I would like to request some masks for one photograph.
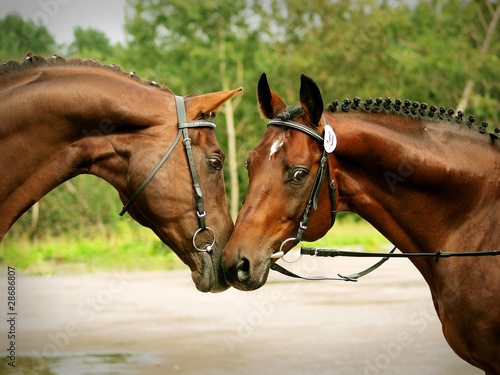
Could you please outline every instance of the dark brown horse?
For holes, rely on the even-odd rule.
[[[117,65],[103,66],[95,60],[66,59],[56,56],[46,59],[29,54],[21,64],[14,61],[4,61],[0,67],[0,220],[0,241],[16,220],[30,207],[58,185],[79,174],[92,174],[109,182],[118,191],[122,201],[127,202],[143,183],[172,144],[178,133],[178,115],[186,113],[187,121],[208,118],[225,102],[237,94],[241,89],[185,98],[185,110],[178,109],[173,93],[155,82],[143,82],[133,73],[124,73]],[[197,251],[193,244],[193,235],[199,228],[192,177],[183,144],[179,142],[163,165],[129,209],[130,215],[141,224],[152,229],[191,269],[193,280],[200,291],[220,291],[227,288],[220,267],[221,250],[229,238],[233,225],[227,206],[222,168],[224,157],[211,127],[189,128],[194,162],[206,212],[206,223],[213,231],[206,230],[197,237],[198,244],[211,241],[214,234],[217,241],[211,253]]]
[[[337,146],[328,156],[333,179],[337,187],[335,195],[339,211],[355,212],[367,220],[404,253],[447,251],[452,252],[469,252],[498,250],[500,243],[500,142],[496,135],[470,128],[462,117],[424,104],[387,100],[373,102],[347,101],[338,108],[335,103],[325,110],[319,89],[311,79],[302,76],[300,95],[301,106],[288,107],[269,87],[264,75],[258,84],[258,97],[261,113],[266,118],[275,120],[267,130],[261,141],[248,155],[249,191],[231,237],[223,252],[223,267],[228,283],[242,290],[256,289],[264,284],[273,261],[270,257],[279,250],[285,240],[295,238],[323,155],[323,144],[309,134],[288,126],[276,126],[278,119],[297,122],[323,135],[327,121],[336,134]],[[500,374],[500,258],[488,256],[472,258],[464,257],[439,260],[418,258],[412,260],[427,282],[448,343],[460,357],[490,374]],[[324,236],[333,223],[328,173],[319,191],[317,211],[313,211],[303,237],[308,242]],[[293,240],[283,244],[285,252],[295,245]]]

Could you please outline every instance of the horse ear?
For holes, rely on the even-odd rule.
[[[217,111],[225,102],[236,96],[239,92],[244,91],[242,87],[234,90],[210,93],[186,98],[186,106],[187,116],[188,120],[196,118],[200,113],[207,114]]]
[[[271,119],[273,118],[287,107],[283,100],[271,90],[268,83],[266,74],[264,72],[260,78],[258,84],[257,92],[257,96],[258,100],[260,113],[263,118]]]
[[[301,104],[306,116],[307,120],[314,126],[318,126],[323,112],[323,102],[322,98],[321,93],[317,85],[312,79],[307,76],[303,74],[301,77],[300,98]]]

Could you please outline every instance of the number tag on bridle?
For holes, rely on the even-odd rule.
[[[337,145],[337,138],[335,133],[331,126],[327,124],[324,129],[324,148],[327,153],[332,153],[335,149]]]

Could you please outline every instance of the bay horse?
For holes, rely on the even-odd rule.
[[[241,290],[253,290],[264,285],[276,254],[281,250],[285,253],[294,246],[302,230],[304,241],[314,241],[324,236],[333,224],[336,209],[357,213],[369,222],[404,253],[429,253],[439,251],[470,252],[498,250],[500,242],[500,147],[497,130],[489,135],[482,124],[478,132],[470,119],[467,124],[461,112],[455,118],[452,111],[414,102],[379,98],[375,101],[346,100],[339,108],[337,100],[324,110],[321,93],[315,82],[305,76],[301,77],[300,106],[288,106],[270,88],[264,73],[258,84],[258,100],[261,115],[271,121],[260,142],[247,156],[249,190],[230,239],[223,251],[222,267],[228,283]],[[444,259],[437,262],[433,259],[410,259],[426,280],[447,341],[460,357],[491,375],[500,373],[500,257],[485,257]],[[314,184],[318,184],[317,209],[312,211],[307,229],[301,222]],[[324,155],[332,177],[326,171],[321,179],[316,178]],[[329,133],[334,142],[318,142]]]
[[[222,170],[224,155],[217,142],[214,130],[215,124],[210,119],[218,108],[243,89],[181,98],[156,82],[143,81],[133,72],[125,73],[116,65],[103,65],[95,60],[67,59],[54,55],[48,59],[28,54],[22,63],[14,61],[3,61],[0,66],[0,174],[2,178],[0,185],[0,241],[18,218],[30,207],[58,185],[80,174],[92,174],[105,180],[117,190],[122,201],[128,202],[147,178],[154,176],[140,194],[122,210],[122,214],[127,210],[136,221],[149,228],[190,267],[195,285],[202,292],[216,292],[228,289],[220,265],[221,252],[234,226],[228,210]],[[206,218],[197,218],[199,202],[205,205]],[[164,155],[169,157],[163,166],[150,175]],[[178,143],[182,128],[185,147]]]

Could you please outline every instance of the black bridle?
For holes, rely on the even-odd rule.
[[[292,241],[300,243],[305,230],[307,229],[312,209],[316,210],[320,191],[323,184],[326,171],[328,171],[329,181],[329,186],[331,206],[332,226],[335,222],[337,212],[336,195],[336,186],[332,174],[330,162],[327,151],[324,146],[324,136],[315,130],[302,124],[289,120],[272,119],[267,126],[274,126],[291,128],[302,132],[310,136],[321,143],[322,151],[322,156],[319,162],[319,166],[312,189],[299,225],[296,236],[286,239],[281,245],[279,251],[271,256],[272,260],[280,258],[285,254],[282,249],[285,243]],[[324,116],[327,127],[329,125],[327,120]]]
[[[215,122],[210,120],[203,120],[187,121],[184,98],[180,96],[175,96],[178,121],[178,133],[174,141],[148,177],[122,209],[119,215],[122,217],[129,208],[136,200],[170,155],[182,136],[183,136],[183,142],[186,153],[193,184],[197,215],[199,224],[199,229],[193,234],[193,245],[197,251],[210,252],[215,244],[215,233],[212,228],[208,227],[205,220],[206,214],[203,202],[203,197],[194,161],[192,150],[191,141],[188,130],[190,128],[197,128],[206,127],[214,129],[217,128]],[[199,248],[196,244],[196,236],[201,232],[206,230],[210,231],[213,237],[212,243],[205,248]]]
[[[289,120],[284,120],[272,119],[267,126],[275,126],[291,128],[302,132],[312,137],[321,143],[323,152],[318,171],[298,229],[296,237],[289,238],[282,242],[279,251],[271,255],[269,259],[277,259],[282,258],[289,263],[293,263],[297,261],[304,255],[308,255],[324,257],[335,257],[339,256],[350,257],[379,257],[384,258],[372,266],[362,271],[346,276],[338,274],[339,277],[332,277],[318,276],[306,277],[300,276],[284,268],[276,263],[271,266],[273,270],[281,273],[287,276],[307,280],[335,280],[356,282],[361,277],[370,273],[378,268],[390,258],[410,258],[414,257],[429,258],[434,258],[436,262],[441,258],[471,256],[495,256],[500,255],[500,250],[476,252],[467,252],[457,253],[443,252],[439,251],[434,253],[416,253],[404,254],[394,253],[396,246],[388,253],[370,253],[343,251],[332,249],[317,249],[303,246],[301,241],[304,232],[307,227],[312,209],[317,209],[317,203],[320,190],[323,183],[326,170],[328,171],[330,181],[329,185],[331,205],[332,221],[332,227],[335,222],[337,212],[336,197],[336,189],[335,182],[333,178],[328,153],[325,148],[325,137],[318,132],[302,124]],[[293,260],[285,260],[284,255],[283,246],[290,241],[294,241],[301,244],[301,248],[299,257]],[[325,116],[325,129],[329,125]]]

